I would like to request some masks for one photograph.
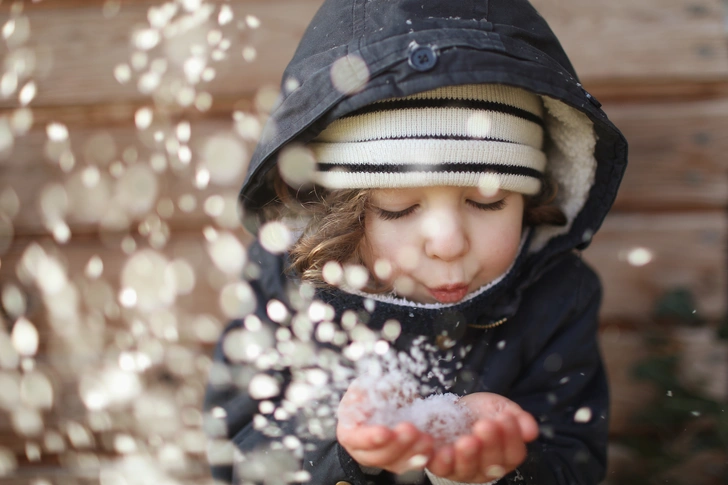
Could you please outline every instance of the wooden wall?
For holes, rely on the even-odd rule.
[[[203,109],[182,108],[166,93],[153,98],[139,91],[138,79],[157,58],[174,59],[175,45],[153,49],[145,62],[137,54],[130,81],[119,83],[120,65],[132,65],[132,32],[149,25],[162,1],[43,0],[0,4],[0,25],[15,18],[15,31],[1,47],[7,69],[13,59],[23,59],[33,70],[14,92],[0,98],[0,238],[0,288],[5,308],[13,299],[12,286],[26,294],[25,316],[41,333],[37,354],[18,361],[9,356],[8,337],[0,328],[0,378],[19,380],[19,365],[27,375],[32,368],[49,378],[54,401],[48,410],[28,396],[0,398],[0,484],[20,484],[44,477],[52,483],[82,483],[95,480],[98,461],[125,451],[130,444],[170,460],[170,476],[205,477],[199,404],[209,363],[209,346],[229,315],[219,299],[235,278],[215,268],[208,249],[212,229],[246,240],[230,212],[245,166],[200,189],[195,178],[209,137],[225,137],[232,152],[251,153],[255,130],[233,122],[233,111],[258,118],[298,40],[322,0],[230,0],[234,20],[219,29],[231,43],[226,60],[214,63],[215,77],[196,92],[211,94],[212,104],[206,107],[206,94],[197,99]],[[630,366],[644,351],[639,330],[650,324],[653,304],[664,292],[680,287],[690,287],[697,299],[697,313],[712,321],[726,315],[726,252],[728,185],[728,51],[722,0],[536,0],[535,4],[557,33],[587,89],[604,104],[604,109],[630,141],[630,164],[615,208],[584,257],[599,270],[605,286],[603,347],[612,379],[614,398],[613,433],[625,431],[629,412],[651,391],[628,380]],[[103,368],[134,355],[135,350],[154,356],[148,379],[159,398],[176,394],[177,407],[166,416],[147,415],[145,423],[166,419],[183,424],[159,431],[151,441],[135,441],[128,408],[88,413],[80,395]],[[135,250],[152,247],[196,274],[193,288],[181,288],[174,307],[158,321],[177,321],[172,337],[161,327],[134,325],[135,314],[117,303],[122,269]],[[33,276],[38,260],[50,261],[47,272],[60,268],[75,291],[45,296]],[[154,138],[155,131],[173,136],[180,122],[190,122],[191,139],[177,144],[189,147],[193,162],[185,164],[178,146],[169,147]],[[37,84],[37,95],[31,102],[33,124],[24,134],[18,92],[31,79]],[[138,131],[134,122],[138,112],[157,103],[152,126]],[[131,200],[123,195],[143,183],[157,192],[156,198]],[[62,123],[69,132],[67,141],[49,142],[48,125]],[[87,264],[97,255],[103,262],[103,274],[95,279],[87,276]],[[130,169],[161,157],[168,161],[164,171]],[[634,250],[647,250],[652,259],[642,266],[634,265]],[[9,128],[19,133],[11,146],[1,140]],[[215,213],[221,195],[229,208],[221,217]],[[119,220],[117,206],[133,211],[129,220]],[[4,315],[1,327],[9,329],[18,316]],[[170,61],[166,72],[179,75],[181,68]],[[154,372],[165,360],[172,371]],[[44,428],[33,430],[33,419],[43,420]]]

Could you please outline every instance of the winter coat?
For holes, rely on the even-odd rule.
[[[587,247],[614,201],[627,161],[627,141],[600,108],[600,103],[584,90],[560,44],[543,19],[525,0],[327,0],[313,19],[283,77],[282,94],[251,161],[240,199],[248,214],[254,214],[274,197],[265,175],[275,166],[280,149],[292,142],[306,143],[338,117],[381,99],[405,96],[445,85],[499,83],[522,87],[542,96],[545,105],[549,167],[560,188],[559,203],[569,222],[565,228],[540,227],[530,231],[516,262],[503,279],[476,297],[457,304],[431,307],[363,297],[332,288],[318,291],[311,297],[333,306],[337,320],[346,309],[358,311],[370,328],[377,330],[392,317],[401,322],[402,334],[393,345],[406,352],[421,335],[437,346],[443,333],[456,344],[441,351],[450,358],[450,374],[457,377],[450,391],[462,394],[485,391],[503,394],[534,415],[540,423],[540,437],[529,446],[526,462],[498,483],[590,485],[599,483],[605,476],[608,420],[608,388],[597,342],[597,318],[602,290],[597,275],[579,258],[578,251]],[[233,363],[223,351],[224,335],[214,355],[227,377],[211,379],[204,407],[224,417],[224,437],[231,440],[244,458],[250,453],[281,454],[280,438],[268,436],[254,420],[260,402],[245,391],[255,371],[244,359]],[[340,481],[356,485],[397,483],[391,473],[362,469],[334,439],[323,439],[292,460],[291,470],[301,468],[310,474],[310,483],[335,485]],[[293,315],[299,303],[293,280],[286,272],[286,255],[272,255],[255,245],[248,257],[261,271],[247,282],[257,302],[255,313],[267,328],[277,328],[265,310],[271,298],[286,304]],[[292,376],[285,368],[273,366],[265,372],[278,380],[283,394]],[[282,434],[296,434],[297,418],[278,420]],[[212,466],[215,478],[233,480],[231,466]],[[233,321],[224,334],[244,329],[243,321]],[[266,477],[265,470],[258,470],[260,482]]]

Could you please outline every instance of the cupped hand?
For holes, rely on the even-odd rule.
[[[337,440],[357,463],[363,466],[380,468],[398,474],[414,469],[422,469],[434,454],[434,440],[429,434],[421,432],[412,423],[404,422],[391,429],[385,426],[371,425],[366,424],[367,417],[366,404],[366,392],[357,386],[358,382],[354,381],[342,398],[338,408]]]
[[[455,443],[439,449],[428,463],[427,468],[434,475],[454,481],[469,483],[485,483],[499,478],[516,469],[526,459],[526,443],[535,440],[538,435],[538,426],[534,418],[512,401],[500,395],[489,393],[474,393],[460,398],[460,403],[466,406],[473,416],[474,422],[471,435],[461,436]]]

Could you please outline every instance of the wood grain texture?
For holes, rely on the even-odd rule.
[[[600,336],[600,345],[611,389],[610,404],[610,434],[617,436],[626,434],[633,430],[636,424],[634,420],[635,412],[641,409],[655,394],[654,388],[649,384],[635,380],[633,376],[633,368],[641,361],[648,358],[650,354],[642,334],[636,331],[620,330],[615,327],[608,326],[604,328]]]
[[[723,25],[721,0],[652,0],[640,2],[622,0],[605,3],[594,0],[539,0],[534,3],[549,22],[569,54],[585,86],[602,83],[637,83],[653,80],[689,83],[713,82],[728,79],[728,49]],[[148,7],[155,3],[135,2],[126,5],[111,19],[104,18],[99,2],[75,2],[73,8],[31,8],[27,12],[32,32],[29,45],[37,50],[39,93],[34,105],[89,104],[111,101],[132,101],[146,97],[138,92],[134,83],[120,85],[112,76],[116,65],[129,62],[131,54],[130,36],[135,29],[149,25],[146,19]],[[241,0],[231,3],[237,20],[221,29],[232,42],[228,59],[214,64],[217,79],[199,88],[216,96],[249,95],[265,84],[278,85],[283,69],[290,58],[305,28],[322,0]],[[239,30],[236,25],[247,15],[256,15],[261,21],[261,28]],[[249,63],[243,60],[241,53],[245,45],[257,50],[257,59]],[[168,45],[151,51],[150,60],[165,54]],[[15,98],[0,101],[0,107],[9,107],[16,103]],[[211,24],[198,32],[203,42]],[[172,61],[170,71],[179,72]],[[0,11],[0,23],[5,20]]]
[[[628,78],[691,79],[725,79],[728,74],[728,51],[724,26],[724,4],[719,0],[643,0],[638,2],[625,0],[607,2],[576,0],[533,0],[533,4],[550,24],[585,84],[602,79],[616,80]]]
[[[721,211],[678,214],[612,213],[606,220],[603,226],[594,238],[593,244],[584,252],[584,259],[595,267],[603,282],[604,295],[601,315],[603,319],[624,319],[630,321],[644,321],[650,318],[657,300],[667,292],[680,288],[686,288],[693,294],[697,303],[696,311],[703,318],[716,320],[723,317],[726,312],[726,245],[728,233],[728,220]],[[629,253],[638,247],[648,250],[652,259],[643,266],[635,266],[629,262]]]
[[[135,236],[134,252],[125,251],[121,246],[122,235],[102,237],[90,236],[76,238],[63,245],[56,244],[51,238],[17,237],[2,258],[2,284],[15,283],[28,295],[28,319],[49,323],[39,325],[52,331],[62,332],[65,328],[52,328],[48,313],[50,304],[38,287],[22,276],[23,257],[30,251],[42,250],[44,254],[59,262],[64,269],[65,277],[78,296],[77,310],[82,314],[100,310],[110,322],[132,321],[136,312],[119,305],[119,293],[122,288],[122,270],[139,250],[152,251],[170,263],[174,261],[184,261],[194,272],[193,287],[178,296],[168,307],[181,313],[208,314],[219,320],[226,319],[219,305],[219,292],[229,282],[241,280],[241,275],[227,275],[214,265],[209,249],[210,245],[203,234],[203,229],[172,233],[167,244],[155,247],[142,237]],[[104,265],[101,277],[91,278],[86,275],[87,264],[93,256],[98,256]],[[235,231],[223,231],[245,244],[250,242],[249,235],[241,230]],[[189,333],[181,332],[177,336],[181,341],[192,342],[197,341]],[[112,334],[119,329],[112,326],[109,330]],[[107,333],[104,327],[99,327],[101,334]],[[235,264],[236,259],[231,259],[229,264]],[[80,353],[79,358],[84,359],[84,354]]]
[[[612,120],[623,132],[629,143],[629,163],[614,208],[621,211],[643,211],[647,210],[670,211],[709,209],[719,210],[728,206],[728,160],[725,155],[728,151],[728,99],[679,103],[625,103],[609,106],[606,111]]]
[[[40,344],[34,367],[50,379],[54,392],[54,408],[43,413],[46,429],[63,430],[69,421],[87,423],[88,412],[82,398],[83,383],[85,378],[110,378],[104,371],[119,368],[123,354],[141,352],[150,357],[150,367],[138,377],[146,396],[164,396],[175,405],[173,419],[179,421],[183,409],[197,411],[201,405],[214,346],[224,326],[232,317],[222,309],[220,302],[224,286],[241,281],[238,274],[227,274],[214,265],[201,230],[177,235],[155,254],[169,262],[183,263],[194,272],[194,280],[169,304],[152,311],[120,305],[119,295],[124,283],[122,274],[132,257],[120,248],[119,241],[92,237],[78,239],[60,247],[47,238],[18,238],[3,257],[0,289],[12,284],[22,289],[27,301],[26,318],[37,328]],[[24,256],[40,248],[63,267],[68,286],[60,299],[44,295],[37,285],[21,276]],[[113,436],[121,432],[147,436],[147,432],[134,416],[134,402],[128,402],[106,408],[111,418],[109,424],[95,431],[95,451],[114,454]],[[98,278],[89,278],[85,272],[88,261],[97,255],[103,263],[103,272]],[[0,410],[0,439],[14,432],[7,413]],[[174,433],[198,430],[201,423],[177,423]],[[21,454],[26,439],[18,439],[10,447]],[[151,248],[142,238],[137,238],[139,250]],[[246,234],[231,233],[233,237],[247,243]],[[60,306],[70,310],[64,318],[57,313]],[[32,436],[27,439],[38,441],[40,437]],[[11,323],[3,318],[1,326]],[[167,427],[163,434],[174,432]]]
[[[189,148],[193,159],[188,164],[181,163],[177,154],[167,150],[166,141],[159,142],[154,139],[154,132],[161,130],[174,140],[177,123],[161,119],[158,124],[140,132],[133,124],[90,127],[70,127],[68,148],[76,160],[74,167],[66,172],[61,168],[56,158],[49,158],[47,154],[49,143],[45,128],[40,126],[17,140],[13,151],[0,161],[0,192],[11,189],[18,197],[20,209],[13,222],[16,235],[49,234],[48,212],[43,210],[41,202],[45,188],[53,184],[63,186],[70,202],[66,220],[73,234],[97,233],[102,219],[84,216],[84,206],[72,202],[85,194],[95,199],[94,192],[101,197],[95,200],[110,211],[131,187],[122,188],[124,177],[120,172],[142,167],[156,182],[156,194],[149,209],[136,213],[128,212],[131,231],[148,216],[156,213],[155,208],[161,200],[174,205],[173,213],[162,218],[172,227],[199,228],[214,221],[214,217],[207,215],[203,204],[213,195],[223,196],[228,201],[234,201],[242,183],[253,146],[235,133],[232,119],[209,119],[190,123],[191,137],[189,143],[178,143]],[[226,140],[231,147],[236,147],[237,154],[224,169],[233,176],[212,180],[205,188],[197,188],[196,173],[203,166],[210,140]],[[101,184],[107,189],[98,191],[94,188],[73,189],[82,173],[90,166],[98,167]],[[167,167],[157,173],[151,168],[153,157],[163,157]],[[184,210],[180,203],[182,195],[194,199],[194,207]],[[129,156],[136,162],[129,163],[122,161]]]
[[[137,29],[148,28],[147,13],[149,6],[134,3],[123,8],[111,19],[105,18],[99,6],[70,8],[33,10],[27,12],[31,28],[30,46],[36,49],[38,93],[34,105],[90,104],[150,99],[138,91],[136,83],[139,72],[135,73],[134,80],[122,85],[114,77],[114,70],[117,65],[130,63],[132,53],[131,36]],[[230,4],[235,14],[235,20],[222,27],[217,25],[217,13],[213,14],[209,21],[183,38],[178,36],[175,41],[165,42],[147,53],[149,63],[158,58],[165,58],[168,62],[167,79],[182,78],[182,63],[190,54],[183,54],[194,42],[205,47],[208,31],[218,28],[231,43],[225,60],[210,63],[216,71],[216,78],[210,82],[199,85],[197,89],[217,95],[249,95],[265,84],[278,85],[284,67],[290,59],[303,32],[321,1],[277,0],[273,2],[256,1],[236,2]],[[257,59],[248,63],[242,58],[243,47],[254,47]],[[260,21],[261,27],[253,30],[245,25],[246,15],[256,16]],[[0,102],[1,107],[13,106],[18,100],[10,99]],[[140,73],[149,70],[148,64]],[[208,54],[213,48],[206,48]]]
[[[606,79],[600,80],[591,80],[585,85],[591,94],[604,103],[605,109],[609,109],[610,103],[627,103],[631,102],[638,103],[651,102],[655,103],[664,102],[696,101],[712,99],[717,100],[728,98],[728,81],[721,79],[709,81],[705,80],[697,81],[654,78],[631,82],[623,80]]]

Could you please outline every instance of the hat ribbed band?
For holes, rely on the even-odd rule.
[[[526,145],[493,141],[418,139],[417,140],[408,139],[404,140],[382,140],[365,142],[335,143],[311,143],[309,146],[320,165],[337,165],[396,164],[405,166],[410,164],[467,163],[520,166],[534,169],[541,172],[545,169],[546,157],[542,151]]]
[[[509,114],[491,110],[479,110],[467,108],[425,108],[421,109],[407,109],[363,114],[355,118],[344,118],[339,120],[315,139],[320,142],[343,142],[406,138],[435,138],[500,140],[540,147],[543,142],[543,130],[531,121]]]
[[[519,88],[497,84],[468,84],[470,85],[448,86],[442,87],[412,95],[405,98],[395,98],[395,100],[406,99],[441,99],[464,100],[486,100],[500,103],[527,111],[543,118],[543,105],[539,97]],[[392,100],[383,100],[384,104]]]
[[[318,173],[318,178],[320,185],[332,188],[347,188],[351,189],[364,188],[398,188],[438,186],[479,187],[483,186],[488,190],[492,190],[495,185],[499,189],[530,195],[536,194],[540,191],[541,183],[539,179],[529,176],[495,173],[485,174],[481,172],[446,172],[403,172],[393,173],[377,172],[361,173],[340,171]],[[490,178],[497,177],[497,181]]]
[[[543,106],[539,97],[522,89],[500,85],[467,85],[440,88],[404,98],[387,99],[364,107],[334,122],[309,144],[318,164],[314,182],[332,189],[359,188],[387,188],[442,185],[469,186],[482,186],[484,174],[488,174],[487,182],[492,184],[495,173],[501,189],[535,195],[540,189],[540,179],[547,162],[543,150]]]

